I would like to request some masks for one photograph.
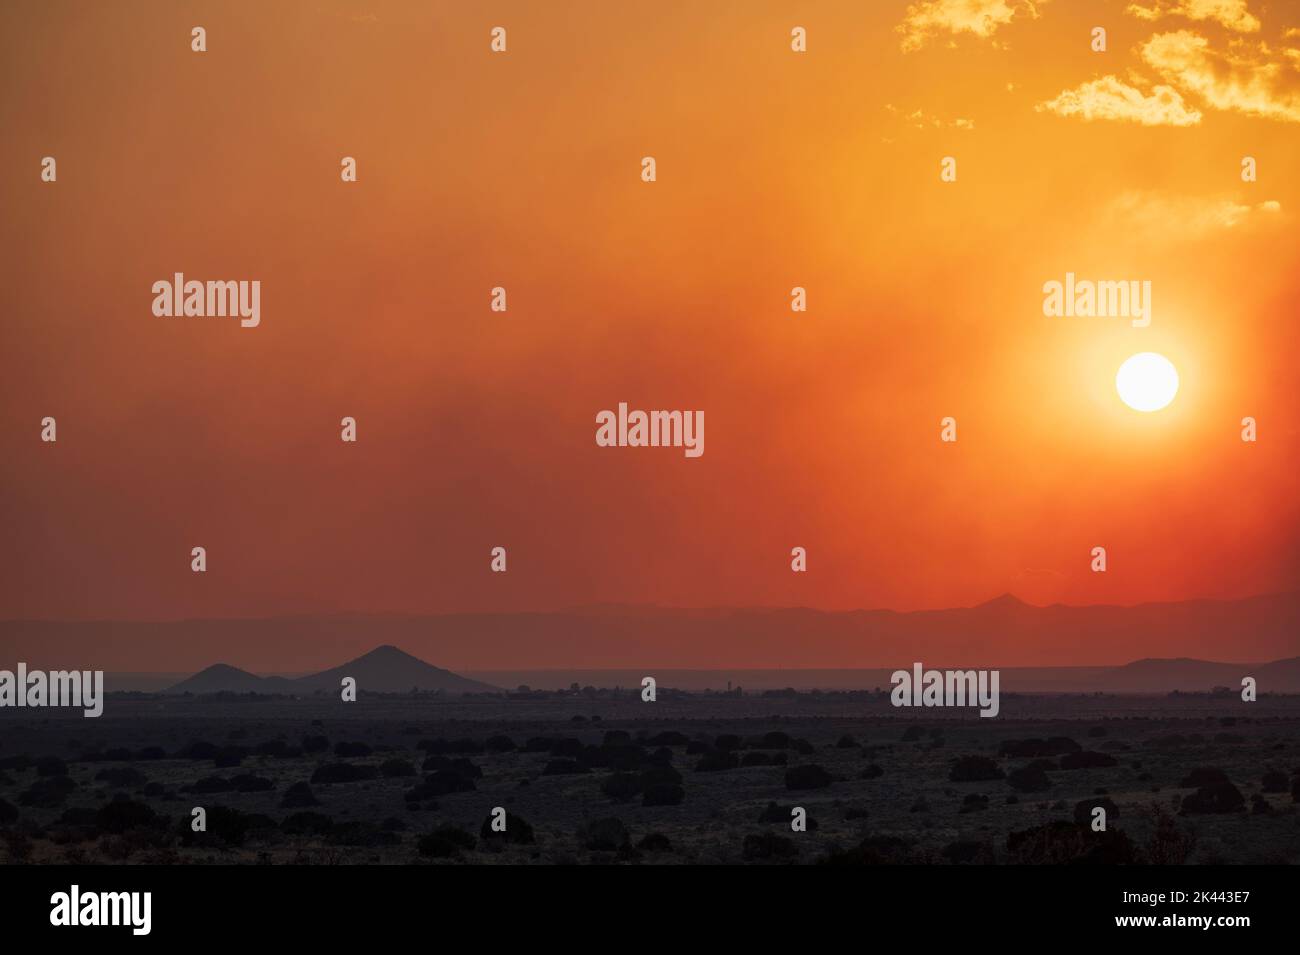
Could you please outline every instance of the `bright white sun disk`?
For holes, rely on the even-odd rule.
[[[1178,391],[1179,379],[1177,371],[1172,363],[1162,355],[1150,351],[1132,355],[1120,367],[1116,377],[1116,388],[1122,400],[1132,409],[1143,412],[1153,412],[1162,409],[1170,404]]]

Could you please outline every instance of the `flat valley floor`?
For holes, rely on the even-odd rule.
[[[645,703],[626,695],[451,701],[429,696],[367,696],[349,705],[327,698],[110,696],[99,720],[64,711],[7,710],[0,714],[0,860],[9,863],[318,864],[1147,864],[1300,864],[1300,697],[1268,697],[1246,704],[1231,696],[1003,696],[1001,716],[983,720],[970,711],[894,709],[882,693],[828,693],[785,697],[690,695]],[[496,809],[504,809],[505,834],[490,827]],[[806,832],[791,828],[798,808],[807,815]],[[1095,808],[1106,812],[1106,831],[1094,831]],[[206,831],[192,829],[196,807],[204,810]]]

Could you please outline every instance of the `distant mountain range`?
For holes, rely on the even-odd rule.
[[[412,690],[439,691],[453,695],[483,692],[497,692],[497,688],[431,665],[395,647],[384,645],[338,667],[296,679],[277,676],[261,677],[228,664],[214,664],[169,688],[166,692],[199,694],[223,692],[303,695],[319,691],[338,693],[343,677],[353,677],[360,691],[399,693]]]
[[[22,660],[33,666],[184,672],[226,659],[248,670],[275,673],[312,671],[361,654],[380,643],[396,646],[459,671],[566,669],[891,669],[918,661],[939,667],[1119,667],[1137,658],[1280,661],[1300,654],[1300,594],[1287,593],[1228,601],[1202,600],[1129,606],[1030,606],[1009,595],[973,607],[926,611],[777,609],[688,609],[607,605],[551,612],[428,615],[358,614],[164,622],[0,621],[0,662]]]

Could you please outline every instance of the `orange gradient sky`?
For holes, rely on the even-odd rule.
[[[921,608],[972,604],[1009,590],[1032,602],[1097,603],[1235,596],[1293,589],[1300,565],[1297,531],[1300,97],[1300,9],[1251,1],[1196,20],[1172,0],[1144,3],[986,2],[990,16],[967,24],[943,2],[665,3],[336,4],[17,3],[0,8],[0,190],[4,311],[0,332],[0,617],[158,619],[336,611],[542,609],[594,602]],[[707,451],[597,448],[594,415],[623,401],[638,409],[704,409]],[[262,323],[153,316],[151,284],[180,270],[189,278],[261,280]],[[1044,317],[1042,284],[1066,275],[1152,282],[1152,321]],[[1136,351],[1160,351],[1178,366],[1182,388],[1170,408],[1147,416],[1125,408],[1113,389],[1118,364]],[[1132,114],[1088,119],[1060,105],[1087,100]],[[488,572],[494,545],[509,548],[509,573]],[[508,53],[488,51],[492,26],[508,27]],[[341,416],[357,417],[358,444],[339,441]],[[792,546],[808,548],[809,573],[790,573]],[[340,157],[357,157],[359,182],[340,182]],[[1089,572],[1089,550],[1108,548],[1108,573]],[[957,418],[958,443],[940,443],[939,420]],[[808,288],[808,312],[790,312],[791,287]],[[488,310],[495,285],[508,288],[509,312]],[[39,441],[43,416],[57,417],[58,443]],[[190,52],[192,26],[207,28],[208,53]],[[190,573],[194,545],[207,547],[208,573]],[[958,181],[940,182],[940,158],[957,158]],[[58,183],[39,181],[45,155],[57,157]],[[1244,155],[1258,159],[1259,182],[1240,181]],[[1257,444],[1238,437],[1245,415],[1259,420]],[[808,53],[790,51],[794,25],[808,29]],[[658,182],[639,180],[644,155],[657,157]],[[1089,49],[1094,25],[1108,28],[1108,52]]]

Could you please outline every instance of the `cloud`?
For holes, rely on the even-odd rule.
[[[975,128],[974,120],[958,117],[951,120],[944,120],[937,116],[930,115],[919,109],[906,114],[889,102],[884,107],[885,111],[897,117],[911,127],[917,129],[944,128],[956,128],[966,130],[971,130]]]
[[[1167,16],[1180,16],[1197,21],[1214,21],[1231,30],[1242,32],[1254,32],[1260,30],[1261,22],[1248,11],[1247,0],[1171,0],[1156,0],[1149,6],[1145,7],[1137,3],[1130,4],[1125,12],[1144,20],[1155,21]]]
[[[944,33],[953,34],[970,33],[983,39],[990,38],[996,31],[1022,13],[1034,18],[1038,16],[1037,8],[1049,0],[920,0],[908,6],[905,17],[895,30],[903,35],[900,48],[906,53],[922,48],[927,40]]]
[[[1200,123],[1201,113],[1185,104],[1178,91],[1169,86],[1156,85],[1149,96],[1110,74],[1099,79],[1087,82],[1072,90],[1065,90],[1054,99],[1037,105],[1034,109],[1068,117],[1077,115],[1087,121],[1098,119],[1136,122],[1149,126],[1165,125],[1178,126],[1191,126]]]
[[[1140,49],[1142,59],[1165,79],[1187,92],[1194,93],[1212,108],[1290,122],[1300,122],[1300,73],[1296,59],[1284,51],[1280,60],[1264,43],[1253,49],[1239,47],[1231,53],[1212,50],[1207,39],[1189,30],[1153,35]]]
[[[1250,205],[1224,197],[1174,196],[1154,192],[1134,191],[1120,195],[1105,207],[1102,217],[1106,226],[1122,228],[1125,232],[1142,240],[1199,239],[1216,232],[1227,230],[1238,231],[1275,221],[1281,216],[1281,204],[1274,199]]]

